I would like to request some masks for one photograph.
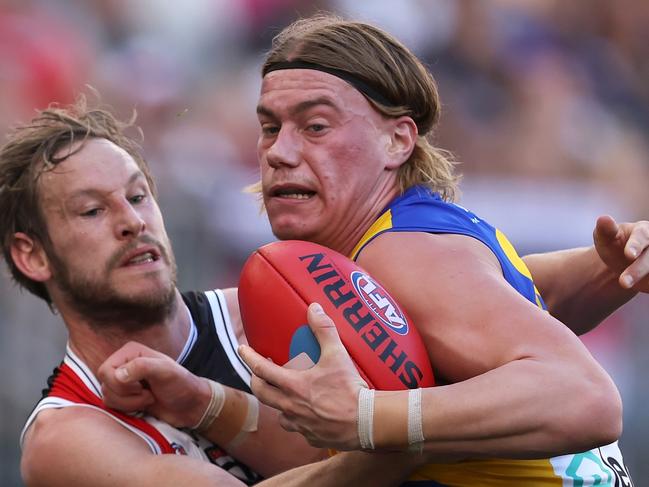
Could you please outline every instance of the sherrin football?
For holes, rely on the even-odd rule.
[[[272,243],[259,248],[249,257],[241,273],[238,295],[244,330],[250,345],[259,353],[281,365],[304,353],[315,363],[319,360],[320,349],[307,323],[307,306],[313,302],[318,302],[335,323],[342,341],[360,373],[372,388],[388,390],[434,386],[433,372],[423,341],[410,320],[380,284],[354,262],[341,254],[323,246],[305,241],[289,240]]]

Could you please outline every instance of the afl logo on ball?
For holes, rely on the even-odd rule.
[[[408,332],[408,324],[405,316],[398,307],[395,302],[384,289],[365,273],[357,271],[353,271],[349,277],[359,297],[365,302],[367,306],[378,319],[400,335],[406,335]]]

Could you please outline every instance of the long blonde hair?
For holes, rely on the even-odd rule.
[[[410,157],[400,168],[398,174],[398,184],[402,192],[414,185],[424,185],[439,193],[444,200],[453,201],[457,197],[459,177],[455,172],[455,162],[449,152],[435,147],[432,142],[432,132],[440,116],[440,101],[436,83],[431,74],[414,54],[394,37],[367,23],[345,20],[330,14],[319,14],[309,18],[297,20],[279,33],[273,40],[271,50],[267,55],[262,70],[262,78],[277,62],[300,61],[348,73],[376,91],[388,102],[382,103],[365,95],[368,100],[379,112],[388,117],[410,116],[417,126],[418,134],[415,147]],[[245,189],[251,192],[261,191],[261,183],[256,183]]]

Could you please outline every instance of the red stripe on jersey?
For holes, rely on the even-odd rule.
[[[79,404],[88,404],[99,408],[106,411],[111,415],[141,431],[151,437],[159,446],[163,454],[175,454],[176,452],[164,436],[153,426],[143,419],[125,414],[121,412],[107,407],[102,400],[89,389],[72,369],[67,364],[63,363],[59,368],[59,373],[55,378],[48,394],[50,396],[61,398]]]

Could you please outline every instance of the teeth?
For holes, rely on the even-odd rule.
[[[309,199],[311,195],[310,194],[300,193],[291,193],[287,194],[279,194],[278,196],[282,198],[295,199],[300,199],[304,200],[305,199]]]
[[[146,252],[146,253],[139,255],[135,257],[129,261],[129,264],[136,264],[153,262],[154,261],[154,257],[152,253],[150,252]]]

